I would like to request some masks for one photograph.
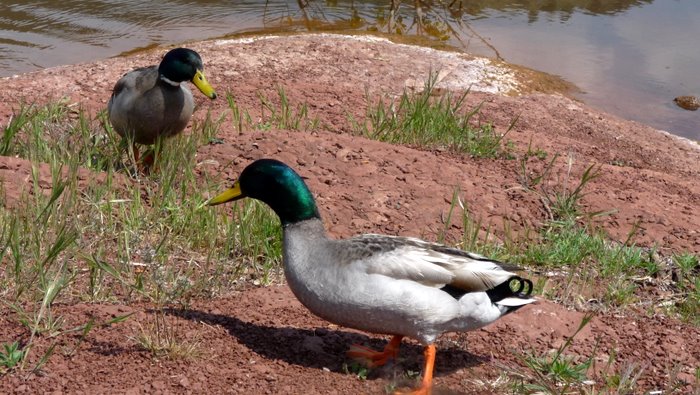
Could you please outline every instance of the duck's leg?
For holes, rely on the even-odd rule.
[[[149,148],[141,155],[136,143],[133,144],[134,161],[139,173],[146,175],[150,174],[154,168],[155,158],[155,154],[152,148]]]
[[[421,384],[418,388],[407,392],[399,391],[395,392],[395,394],[408,395],[430,395],[431,393],[435,358],[436,352],[436,348],[434,344],[426,345],[424,352],[424,359],[425,359]]]
[[[142,159],[142,171],[146,174],[150,174],[151,171],[154,167],[156,153],[155,153],[154,149],[149,149]]]
[[[136,143],[135,142],[132,146],[134,158],[134,162],[138,167],[140,154],[138,147]]]
[[[134,162],[138,173],[141,173],[147,175],[150,171],[149,166],[146,162],[148,159],[148,152],[144,158],[141,158],[140,152],[138,147],[135,142],[132,146],[134,158]]]
[[[161,158],[162,150],[162,142],[159,138],[154,145],[150,146],[148,150],[144,155],[142,161],[144,174],[149,174],[157,170],[157,165]]]
[[[434,344],[430,344],[425,348],[424,353],[424,359],[425,359],[423,372],[423,376],[421,386],[414,391],[414,394],[430,394],[432,386],[433,373],[436,353],[436,348]]]
[[[389,359],[395,359],[397,356],[403,335],[394,335],[389,343],[384,348],[382,351],[377,351],[367,347],[355,344],[352,345],[347,353],[347,356],[353,359],[361,361],[369,367],[381,366],[387,363]]]

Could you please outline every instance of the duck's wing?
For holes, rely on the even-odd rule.
[[[441,288],[447,286],[467,292],[487,291],[507,282],[516,275],[511,270],[519,270],[516,266],[489,259],[480,255],[434,243],[427,242],[419,239],[368,234],[347,240],[347,255],[344,261],[372,274],[380,274],[396,279],[403,279],[415,281],[425,285]]]
[[[152,88],[158,76],[157,67],[155,66],[151,66],[134,69],[124,74],[116,83],[113,89],[112,98],[114,98],[128,91],[140,92]]]

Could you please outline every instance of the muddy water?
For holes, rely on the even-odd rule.
[[[92,1],[66,0],[3,0],[0,4],[0,77],[57,65],[89,61],[159,44],[171,44],[263,29],[301,31],[331,29],[338,30],[373,30],[404,34],[419,34],[460,47],[466,50],[520,64],[563,76],[584,90],[580,97],[587,103],[623,117],[640,121],[700,141],[700,112],[691,112],[676,108],[671,99],[680,95],[700,95],[700,81],[697,70],[700,65],[700,52],[696,49],[700,31],[700,0],[617,0],[613,1],[579,0],[536,1],[532,0],[456,0],[452,9],[438,8],[417,10],[406,1],[395,14],[391,14],[386,1],[354,0],[247,0],[227,1],[205,0],[168,0],[157,2],[138,0],[102,0]],[[415,23],[418,12],[423,15],[422,24]]]

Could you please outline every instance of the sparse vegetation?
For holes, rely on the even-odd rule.
[[[258,92],[258,97],[260,101],[260,118],[256,121],[254,121],[248,110],[241,109],[231,94],[227,93],[226,98],[232,117],[232,124],[235,130],[242,134],[244,129],[249,129],[266,131],[273,129],[304,131],[312,131],[319,128],[319,122],[318,118],[310,118],[307,105],[303,103],[294,108],[290,102],[283,87],[279,86],[277,89],[278,96],[276,100],[268,98],[263,94]]]
[[[177,317],[168,315],[162,307],[152,312],[150,321],[145,324],[139,324],[139,332],[133,339],[141,348],[149,352],[155,357],[159,358],[180,359],[190,359],[198,357],[201,353],[199,339],[186,339],[180,329],[181,323],[177,323]]]
[[[223,120],[208,116],[193,125],[196,132],[158,143],[166,146],[157,164],[158,170],[144,179],[124,170],[127,160],[108,124],[90,119],[80,110],[59,101],[45,106],[22,105],[3,132],[2,147],[4,154],[26,159],[32,163],[32,171],[18,211],[3,205],[0,209],[0,304],[11,307],[17,320],[28,327],[30,338],[22,353],[23,361],[30,354],[35,336],[56,338],[75,331],[66,329],[63,318],[53,308],[57,301],[68,303],[80,301],[144,300],[160,303],[186,304],[189,299],[199,295],[212,296],[229,290],[239,277],[248,276],[268,282],[278,269],[281,255],[276,217],[265,212],[266,208],[251,202],[235,206],[235,220],[225,210],[199,210],[204,193],[218,188],[222,181],[195,174],[195,154],[198,147],[214,139]],[[169,333],[160,326],[160,335]],[[53,352],[52,346],[43,359]],[[164,336],[152,336],[156,341]]]
[[[520,356],[527,369],[527,374],[519,371],[511,371],[512,374],[520,379],[514,382],[516,393],[529,393],[538,392],[552,394],[565,394],[571,391],[581,390],[584,386],[591,385],[587,374],[592,365],[595,353],[588,357],[581,358],[577,356],[569,355],[565,353],[572,343],[577,334],[590,322],[592,315],[588,314],[583,318],[575,332],[558,348],[542,355],[532,353]]]
[[[474,119],[480,109],[480,105],[466,112],[463,108],[468,92],[455,97],[452,92],[438,93],[435,88],[438,74],[432,72],[426,81],[422,91],[414,94],[405,90],[397,102],[380,100],[375,103],[368,97],[368,107],[365,120],[359,121],[350,118],[356,133],[372,139],[393,143],[436,148],[443,148],[477,157],[487,158],[508,157],[510,148],[504,139],[515,124],[516,120],[502,133],[497,132],[494,124],[478,122]]]
[[[352,362],[349,364],[344,362],[342,366],[342,371],[346,374],[356,375],[359,380],[366,380],[369,372],[368,368],[357,362]]]
[[[567,353],[576,340],[576,336],[588,325],[593,316],[589,313],[584,316],[575,332],[558,348],[544,353],[538,353],[532,350],[517,356],[523,361],[524,369],[503,366],[510,378],[511,391],[525,394],[537,393],[556,394],[578,393],[589,394],[608,393],[624,395],[636,393],[638,381],[645,370],[644,366],[631,362],[620,363],[617,369],[613,368],[617,357],[616,349],[609,350],[607,362],[602,367],[596,366],[596,352],[599,348],[595,346],[589,356],[581,356]],[[674,393],[675,389],[672,385],[663,393]]]

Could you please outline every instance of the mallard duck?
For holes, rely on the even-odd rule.
[[[190,81],[205,95],[211,99],[215,99],[217,95],[204,76],[202,60],[198,52],[185,48],[176,48],[166,53],[159,65],[135,69],[123,75],[115,84],[108,106],[109,119],[116,132],[123,138],[127,138],[135,144],[152,145],[159,136],[168,137],[179,133],[187,126],[194,109],[194,101],[191,91],[181,82]],[[138,163],[138,148],[134,144],[134,154]]]
[[[403,336],[414,338],[425,346],[422,385],[413,393],[424,394],[430,393],[436,351],[434,343],[438,335],[446,332],[475,330],[535,300],[530,297],[532,282],[513,273],[515,266],[488,259],[480,255],[413,238],[368,234],[346,239],[331,239],[327,236],[312,193],[299,175],[284,163],[271,159],[260,159],[247,166],[231,188],[208,200],[206,204],[215,205],[248,197],[259,200],[270,206],[279,217],[283,228],[283,256],[285,277],[295,296],[314,314],[333,323],[373,333],[394,335],[382,352],[359,346],[351,346],[349,357],[366,359],[372,365],[381,365],[396,357]]]

